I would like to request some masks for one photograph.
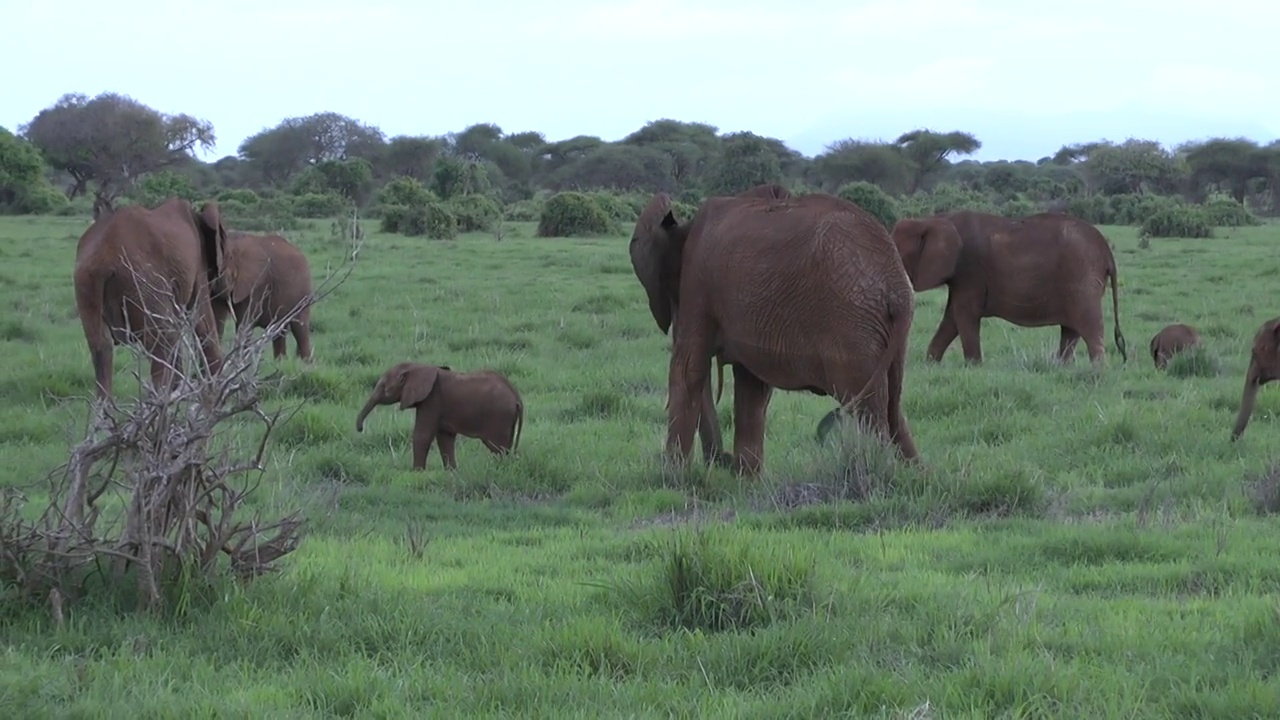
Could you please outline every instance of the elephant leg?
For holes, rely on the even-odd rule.
[[[902,409],[902,403],[906,360],[905,351],[891,363],[888,372],[888,400],[887,409],[891,439],[898,447],[903,458],[909,461],[918,461],[919,453],[907,419]]]
[[[289,329],[295,341],[297,354],[297,357],[305,362],[310,362],[312,355],[312,349],[310,336],[309,323],[302,321],[295,320],[289,324]]]
[[[740,475],[754,475],[760,472],[764,458],[764,440],[766,413],[773,389],[739,363],[733,366],[735,386],[734,405],[734,469]]]
[[[224,358],[216,330],[214,311],[207,289],[199,293],[197,300],[197,313],[195,323],[196,334],[201,346],[202,355],[210,375],[217,375],[221,370]]]
[[[723,451],[723,442],[713,395],[711,383],[707,381],[702,395],[699,414],[698,430],[705,462],[709,465],[717,465],[726,466],[731,464],[731,457]]]
[[[277,360],[284,357],[287,353],[287,337],[283,334],[281,334],[272,339],[273,358]]]
[[[966,361],[975,365],[983,362],[980,337],[980,330],[981,314],[977,312],[970,312],[959,308],[953,315],[959,334],[963,353]]]
[[[1060,331],[1060,343],[1057,355],[1057,359],[1060,363],[1069,364],[1073,363],[1076,346],[1081,337],[1079,333],[1063,324]]]
[[[425,469],[431,445],[436,439],[438,427],[438,419],[428,414],[426,403],[422,403],[418,408],[412,435],[413,459],[412,469],[417,470]]]
[[[682,329],[671,356],[669,368],[668,421],[667,453],[682,464],[688,457],[699,418],[701,398],[710,381],[711,347],[709,340],[714,334],[714,328],[697,328],[692,327]]]
[[[952,301],[949,299],[943,314],[942,319],[927,349],[927,359],[934,362],[940,362],[950,344],[955,340],[959,333],[954,314]]]
[[[455,455],[456,435],[452,433],[440,432],[437,436],[436,441],[440,451],[445,469],[449,470],[453,470],[457,468]]]

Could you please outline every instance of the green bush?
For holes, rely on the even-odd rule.
[[[380,228],[382,232],[402,234],[408,236],[425,236],[432,239],[449,240],[456,238],[458,231],[457,218],[443,202],[433,201],[425,204],[410,207],[399,205],[388,206],[383,208]]]
[[[1213,227],[1208,215],[1203,208],[1195,206],[1175,205],[1160,210],[1147,219],[1141,226],[1140,233],[1142,237],[1167,238],[1173,237],[1182,238],[1213,238]]]
[[[231,229],[248,232],[273,232],[283,230],[294,230],[301,227],[301,223],[294,213],[290,203],[280,198],[263,198],[254,203],[247,203],[234,199],[219,200],[219,209],[225,226]]]
[[[261,199],[257,193],[249,189],[230,189],[220,192],[217,196],[218,203],[231,202],[236,202],[246,206],[257,204]]]
[[[999,209],[988,195],[951,183],[944,183],[927,192],[919,192],[897,202],[899,217],[921,217],[941,213],[965,210],[993,213],[998,213]]]
[[[885,226],[886,230],[891,230],[899,218],[897,203],[877,185],[863,180],[843,185],[837,192],[838,197],[853,203],[874,216]]]
[[[613,220],[627,224],[634,224],[644,206],[642,202],[638,208],[628,197],[605,191],[595,191],[586,194],[596,202],[605,213]]]
[[[1261,224],[1261,220],[1256,217],[1249,209],[1231,197],[1219,196],[1208,199],[1202,207],[1209,221],[1213,226],[1228,227],[1256,226]]]
[[[29,185],[18,189],[14,192],[11,202],[0,204],[0,213],[9,214],[26,214],[37,215],[68,214],[67,210],[71,207],[69,201],[63,193],[46,182]]]
[[[538,237],[566,237],[600,235],[605,235],[611,232],[613,224],[609,216],[591,196],[578,192],[567,191],[558,193],[547,200],[540,216],[536,233]]]
[[[464,232],[485,231],[491,229],[494,223],[502,218],[502,209],[498,202],[488,195],[472,194],[454,196],[449,199],[445,205],[455,217],[458,230]]]
[[[541,215],[545,202],[534,197],[533,199],[523,200],[514,203],[507,208],[506,213],[508,219],[518,222],[531,222],[538,221]]]
[[[292,203],[295,215],[304,218],[329,218],[349,211],[350,202],[340,195],[334,192],[328,192],[318,193],[312,192],[293,196]]]
[[[1000,214],[1005,217],[1010,218],[1014,218],[1023,217],[1039,213],[1042,209],[1039,203],[1022,197],[1015,197],[1004,203],[1000,208]]]
[[[439,201],[439,197],[419,181],[411,177],[405,176],[398,176],[386,184],[379,192],[377,196],[378,203],[388,206],[402,206],[407,207],[424,206],[430,203]]]

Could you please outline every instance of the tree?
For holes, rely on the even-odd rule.
[[[1188,175],[1186,163],[1154,141],[1131,138],[1120,144],[1103,141],[1068,146],[1061,149],[1055,158],[1077,163],[1082,167],[1086,178],[1088,191],[1109,195],[1146,192],[1169,193],[1176,192]]]
[[[1189,168],[1191,184],[1201,194],[1212,184],[1229,193],[1239,202],[1243,203],[1248,192],[1250,181],[1267,175],[1267,156],[1256,143],[1245,138],[1214,138],[1204,142],[1184,147],[1186,162]]]
[[[892,194],[904,193],[910,184],[913,173],[909,162],[897,146],[878,142],[850,139],[844,139],[828,145],[825,152],[814,160],[814,171],[823,186],[833,190],[848,183],[861,181],[873,183]]]
[[[358,156],[376,164],[386,147],[385,138],[378,128],[334,112],[321,112],[309,116],[287,118],[275,127],[264,130],[246,139],[239,147],[239,153],[269,184],[280,185],[286,183],[309,166],[328,160],[345,160]]]
[[[651,122],[621,140],[619,144],[663,152],[669,159],[669,172],[673,181],[673,188],[680,189],[696,183],[708,169],[722,150],[722,141],[716,127],[705,123],[685,122],[669,119],[660,119]]]
[[[45,176],[46,165],[38,150],[30,143],[18,137],[5,128],[0,127],[0,213],[33,214],[48,212],[66,202],[51,185]]]
[[[582,190],[604,188],[626,191],[655,192],[659,191],[674,192],[676,183],[671,168],[671,158],[658,149],[621,144],[604,144],[560,168],[548,179],[547,184],[554,190]]]
[[[399,176],[409,177],[424,183],[428,182],[432,176],[433,167],[443,148],[443,143],[440,139],[422,136],[407,136],[401,135],[392,138],[387,144],[378,164],[379,175],[388,178]]]
[[[749,132],[740,132],[723,137],[723,147],[708,173],[705,188],[710,195],[734,195],[757,185],[769,183],[781,183],[784,179],[776,147],[770,144],[767,139]]]
[[[894,142],[902,151],[905,158],[911,163],[913,171],[909,187],[909,193],[913,194],[922,188],[926,179],[944,167],[950,155],[971,155],[982,147],[981,143],[973,134],[957,131],[945,133],[934,132],[927,129],[918,129],[902,134]]]
[[[52,167],[67,172],[74,181],[67,191],[69,199],[85,193],[90,182],[95,183],[95,210],[112,208],[114,200],[144,175],[173,165],[194,154],[195,148],[209,149],[216,143],[212,123],[185,114],[165,115],[128,96],[115,93],[104,93],[90,99],[84,94],[65,94],[52,106],[43,110],[22,128],[22,134],[38,148]]]

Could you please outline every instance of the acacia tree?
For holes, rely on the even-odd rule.
[[[705,185],[708,195],[734,195],[757,185],[769,183],[781,183],[784,179],[776,147],[765,138],[745,131],[728,135],[723,138],[723,149],[711,166]]]
[[[898,194],[906,191],[912,180],[913,172],[911,165],[898,146],[879,142],[860,140],[850,138],[834,142],[827,146],[826,151],[815,159],[813,169],[823,186],[833,190],[850,182],[863,181],[875,184],[890,194]]]
[[[387,146],[381,129],[334,112],[320,112],[308,116],[287,118],[276,126],[262,131],[246,139],[239,147],[239,155],[254,168],[268,184],[284,185],[308,167],[330,160],[342,161],[359,156],[376,165]]]
[[[1189,144],[1183,148],[1190,173],[1190,180],[1196,192],[1202,195],[1211,185],[1229,193],[1239,202],[1243,203],[1248,192],[1250,184],[1254,179],[1266,177],[1268,173],[1268,154],[1254,142],[1245,138],[1213,138],[1201,143]]]
[[[212,123],[186,114],[166,115],[124,94],[103,93],[91,99],[83,94],[64,94],[54,105],[43,110],[21,129],[22,135],[39,149],[51,167],[66,172],[73,180],[66,192],[70,199],[86,192],[93,182],[95,214],[112,209],[115,199],[130,189],[140,177],[178,163],[193,156],[196,148],[207,149],[214,146],[216,140]]]
[[[913,171],[909,187],[909,193],[913,194],[922,188],[926,179],[931,175],[944,168],[950,155],[970,155],[982,148],[982,143],[972,134],[959,131],[940,133],[924,129],[918,129],[903,134],[894,141],[901,150],[905,158],[911,163]]]

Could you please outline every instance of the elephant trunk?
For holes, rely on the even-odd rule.
[[[370,396],[358,415],[356,422],[356,428],[357,432],[362,432],[364,420],[373,409],[382,403],[382,388],[380,382]]]
[[[1249,421],[1254,408],[1256,397],[1260,386],[1258,369],[1255,361],[1251,361],[1248,369],[1240,407],[1235,426],[1232,433],[1232,441],[1238,439],[1243,433]]]

